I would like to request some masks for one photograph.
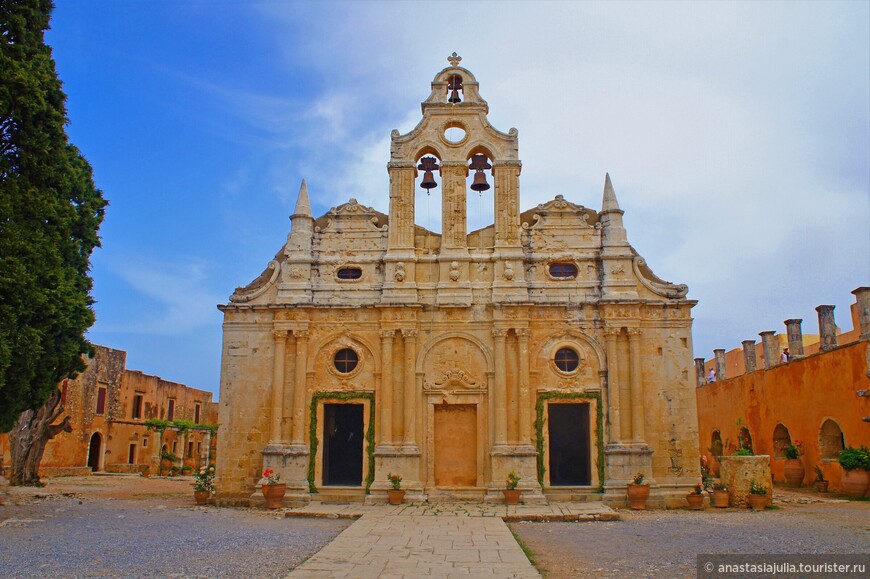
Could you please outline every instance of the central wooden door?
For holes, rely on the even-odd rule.
[[[442,487],[477,487],[477,448],[478,430],[476,405],[434,405],[434,467],[435,485]]]

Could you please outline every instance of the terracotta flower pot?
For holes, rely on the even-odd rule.
[[[632,510],[646,510],[646,503],[650,493],[650,486],[647,484],[638,485],[632,484],[627,484],[627,494],[630,504]]]
[[[791,487],[799,488],[802,484],[805,473],[805,469],[800,459],[786,459],[784,466],[784,474],[787,485]]]
[[[691,510],[703,510],[704,506],[703,505],[704,494],[690,493],[685,496]]]
[[[841,479],[842,489],[847,496],[855,498],[862,497],[867,491],[870,484],[870,478],[867,471],[863,469],[857,468],[844,471]]]
[[[266,502],[265,506],[269,509],[275,509],[282,508],[283,499],[286,492],[286,484],[281,483],[279,484],[264,484],[261,488]]]
[[[503,489],[502,491],[504,495],[505,500],[505,504],[518,504],[521,492],[521,490],[517,489]]]
[[[202,491],[195,490],[194,495],[195,501],[197,505],[206,505],[211,492],[206,490]]]
[[[765,495],[750,494],[748,497],[748,501],[750,506],[753,511],[762,511],[766,508],[767,500],[767,496]]]
[[[394,489],[387,489],[388,496],[388,500],[390,505],[398,505],[402,504],[405,494],[406,490]]]
[[[815,484],[816,488],[819,493],[827,493],[828,491],[828,486],[829,482],[827,481],[816,481]]]
[[[717,508],[725,508],[729,507],[730,502],[729,495],[727,490],[713,490],[712,500],[713,506]]]

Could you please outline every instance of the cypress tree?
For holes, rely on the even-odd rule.
[[[93,181],[92,168],[65,133],[67,121],[65,98],[49,46],[43,41],[53,7],[52,0],[0,0],[0,431],[38,430],[33,422],[40,414],[43,420],[55,415],[55,409],[40,408],[50,399],[55,400],[59,381],[84,369],[83,355],[92,350],[83,333],[94,323],[89,266],[92,250],[100,244],[98,234],[106,203]],[[13,447],[13,469],[16,461]]]

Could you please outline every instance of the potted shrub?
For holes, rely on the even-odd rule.
[[[698,484],[694,487],[693,491],[686,495],[686,499],[688,503],[691,510],[703,510],[703,500],[704,498],[702,485]]]
[[[389,473],[387,478],[391,485],[391,488],[387,490],[388,496],[389,505],[398,505],[403,502],[405,491],[401,489],[401,483],[402,479],[401,475]]]
[[[631,509],[636,510],[645,510],[647,501],[650,493],[650,488],[649,484],[645,479],[644,473],[637,473],[633,478],[631,483],[627,484],[627,494],[630,504]]]
[[[518,504],[521,492],[517,487],[521,479],[516,473],[515,471],[510,471],[506,478],[506,488],[501,492],[503,492],[506,504]]]
[[[271,509],[277,509],[282,507],[283,499],[286,492],[286,483],[280,483],[280,474],[274,472],[271,468],[264,471],[263,476],[259,482],[265,501],[265,507]]]
[[[729,496],[727,486],[721,482],[719,483],[715,483],[712,488],[712,502],[714,507],[719,508],[727,508],[729,505]]]
[[[826,493],[828,489],[828,481],[824,477],[824,475],[819,465],[815,465],[814,469],[816,474],[815,486],[816,486],[818,492],[822,493]]]
[[[796,439],[793,443],[786,444],[781,447],[786,459],[784,466],[784,476],[787,484],[791,487],[799,488],[802,484],[805,473],[805,469],[800,459],[801,453],[801,441]]]
[[[767,500],[767,489],[761,485],[754,481],[752,481],[750,485],[750,493],[748,498],[750,506],[753,511],[761,511],[766,508]]]
[[[865,447],[856,448],[850,446],[839,452],[838,461],[844,472],[841,479],[843,491],[846,495],[854,498],[861,497],[865,494],[870,484],[870,478],[867,471],[870,467],[870,451]]]
[[[194,475],[194,481],[193,488],[195,501],[197,505],[206,505],[208,499],[215,490],[214,485],[215,470],[213,466],[202,466],[198,473]]]

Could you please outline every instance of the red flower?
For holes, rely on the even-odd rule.
[[[264,477],[267,478],[273,475],[273,470],[271,469],[267,469],[263,474]]]

